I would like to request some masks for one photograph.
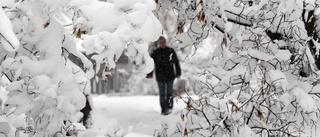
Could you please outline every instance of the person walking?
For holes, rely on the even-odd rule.
[[[161,112],[162,115],[167,115],[171,113],[172,112],[173,104],[173,92],[172,94],[173,86],[173,82],[175,78],[179,78],[181,75],[181,71],[179,61],[175,51],[171,48],[167,47],[167,43],[166,39],[162,36],[157,40],[158,48],[150,55],[153,59],[155,64],[155,68],[156,80],[158,84],[160,98]],[[153,76],[153,72],[152,72],[147,75],[147,78],[152,78]]]

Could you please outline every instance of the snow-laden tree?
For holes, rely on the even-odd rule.
[[[0,133],[9,136],[19,136],[19,133],[28,135],[41,137],[46,136],[64,136],[68,134],[78,122],[84,123],[86,127],[90,127],[90,110],[92,109],[90,95],[90,80],[100,68],[100,64],[104,64],[106,67],[105,75],[108,75],[108,70],[115,68],[115,63],[125,49],[127,56],[145,65],[140,73],[147,73],[153,70],[153,62],[148,53],[148,47],[147,43],[157,40],[161,33],[161,25],[152,12],[156,7],[155,1],[149,0],[136,0],[132,1],[122,0],[117,0],[114,2],[101,2],[97,0],[24,0],[18,1],[14,0],[5,0],[0,2],[1,7],[0,12],[0,65],[1,74],[10,81],[8,85],[3,85],[8,93],[8,99],[3,101],[4,107],[1,111],[2,112],[0,130],[6,130]],[[6,118],[11,115],[21,115],[25,117],[25,124],[17,124],[22,126],[18,126]],[[77,50],[77,46],[82,46],[86,49],[86,54],[91,56],[95,63],[94,65],[84,54]],[[68,59],[69,55],[75,56],[82,62],[82,66],[78,66]],[[108,136],[116,136],[116,130],[114,133]]]
[[[320,9],[318,0],[210,0],[156,0],[158,12],[169,11],[177,12],[176,37],[178,47],[185,49],[197,48],[207,36],[212,34],[216,47],[212,55],[212,60],[199,76],[195,91],[201,99],[197,100],[190,98],[185,99],[187,103],[186,109],[181,112],[181,119],[178,123],[166,125],[158,136],[191,136],[195,137],[199,136],[315,136],[319,119],[319,55],[319,30],[318,26]]]

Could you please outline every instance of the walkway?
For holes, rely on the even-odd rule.
[[[175,103],[175,107],[172,115],[166,116],[160,116],[160,109],[159,100],[158,96],[136,96],[114,97],[109,97],[102,95],[93,97],[94,107],[99,110],[109,118],[115,118],[120,124],[124,130],[130,131],[130,134],[126,137],[132,137],[136,134],[141,134],[138,136],[147,135],[145,137],[152,136],[155,130],[161,130],[161,123],[166,123],[174,119],[179,120],[180,115],[180,111],[185,107],[184,103],[181,101]]]

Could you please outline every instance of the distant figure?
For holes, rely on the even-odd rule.
[[[156,50],[155,49],[151,55],[155,63],[155,69],[156,79],[158,84],[160,99],[160,104],[162,109],[161,112],[162,115],[167,115],[171,113],[172,112],[173,104],[173,92],[172,94],[173,86],[173,82],[175,78],[179,78],[181,74],[181,71],[179,61],[175,52],[172,48],[167,47],[167,43],[165,37],[161,36],[158,41],[158,46],[159,46]],[[146,78],[152,78],[153,76],[153,72],[149,73]]]

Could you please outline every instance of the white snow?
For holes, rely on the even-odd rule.
[[[1,6],[5,6],[10,7],[13,5],[14,5],[15,1],[16,0],[1,0],[0,3]]]
[[[108,68],[112,69],[116,67],[116,62],[124,50],[127,49],[126,55],[131,59],[137,62],[143,63],[144,68],[140,70],[143,73],[148,73],[152,71],[154,65],[152,60],[149,55],[148,50],[149,46],[148,43],[156,41],[162,33],[162,26],[159,21],[152,12],[155,8],[155,2],[151,0],[134,0],[130,1],[118,0],[113,2],[103,2],[95,0],[90,2],[86,0],[80,1],[73,1],[69,4],[79,9],[82,11],[76,14],[80,17],[75,18],[74,24],[75,28],[86,31],[89,34],[82,37],[84,38],[82,45],[86,48],[86,54],[99,53],[91,58],[98,64],[105,63]],[[100,69],[100,65],[97,65],[96,70]]]
[[[226,22],[225,25],[225,32],[230,32],[232,30],[233,26],[234,25],[230,22]]]
[[[308,4],[313,5],[315,4],[315,0],[304,0],[304,2]]]
[[[302,108],[305,112],[312,112],[316,110],[317,109],[315,100],[308,94],[303,90],[301,88],[297,87],[293,89],[293,92],[296,97],[297,101]]]
[[[138,25],[143,24],[141,23],[145,22],[146,17],[147,15],[148,9],[147,5],[139,3],[135,3],[137,4],[134,4],[133,9],[134,11],[130,13],[127,14],[128,21],[129,21],[133,24]]]
[[[129,133],[124,137],[152,137],[154,136],[142,134],[134,133]]]
[[[172,115],[164,116],[160,115],[160,111],[159,96],[126,96],[118,97],[120,96],[111,97],[103,95],[98,96],[94,96],[93,99],[95,109],[101,111],[101,113],[105,115],[110,118],[114,118],[118,120],[121,126],[129,132],[126,137],[144,137],[144,136],[148,137],[152,136],[155,130],[161,130],[161,123],[170,123],[173,119],[180,120],[180,114],[181,110],[185,108],[185,103],[181,100],[180,100],[174,104],[174,109]]]
[[[13,52],[17,50],[18,50],[19,46],[20,46],[20,42],[19,41],[15,35],[12,28],[12,24],[8,17],[7,16],[4,12],[2,8],[2,6],[0,9],[0,38],[1,42],[5,49],[6,50],[9,52]],[[0,2],[0,7],[1,5],[1,3]]]
[[[275,55],[276,58],[280,61],[288,61],[290,58],[292,54],[291,54],[289,50],[278,50],[276,54]]]
[[[0,133],[5,134],[3,135],[8,136],[10,132],[11,128],[8,122],[0,122]]]
[[[267,72],[266,76],[266,80],[268,83],[273,85],[277,87],[277,88],[281,88],[285,90],[287,87],[289,83],[288,82],[286,77],[284,73],[279,70],[271,70]]]
[[[249,48],[248,51],[248,55],[249,55],[254,58],[256,58],[260,60],[268,61],[273,59],[274,57],[274,56],[261,51]]]
[[[133,4],[138,2],[141,0],[129,0],[131,1],[125,0],[115,0],[114,3],[117,7],[121,8],[125,8],[126,9],[133,5]]]
[[[63,121],[70,121],[74,129],[79,130],[81,136],[86,137],[99,136],[151,137],[155,131],[168,124],[168,133],[173,133],[177,128],[177,121],[181,121],[180,113],[186,116],[187,111],[182,111],[186,104],[180,100],[175,103],[173,114],[166,116],[160,116],[159,96],[134,96],[126,97],[94,96],[93,100],[94,106],[92,113],[93,121],[92,128],[86,130],[84,126],[77,122],[83,115],[80,111],[85,105],[85,95],[90,94],[89,79],[94,76],[93,65],[79,50],[88,54],[97,54],[92,57],[96,62],[97,70],[103,62],[111,69],[116,67],[116,63],[123,51],[127,51],[126,55],[142,67],[139,72],[147,73],[153,70],[154,64],[148,53],[149,43],[155,41],[162,33],[162,26],[153,11],[159,7],[154,0],[109,0],[105,2],[97,0],[59,0],[0,0],[0,21],[0,55],[2,60],[0,68],[2,74],[13,74],[10,83],[7,78],[0,82],[0,94],[1,115],[0,120],[0,132],[8,136],[14,136],[15,127],[21,127],[34,126],[38,136],[53,136],[64,127]],[[316,63],[309,48],[305,48],[285,38],[265,47],[264,42],[271,42],[267,37],[260,40],[257,46],[250,43],[252,39],[266,36],[265,29],[274,29],[278,26],[280,33],[290,34],[296,32],[291,38],[306,41],[311,39],[307,35],[303,21],[299,19],[303,9],[307,10],[316,9],[315,14],[319,14],[319,1],[311,0],[273,0],[271,5],[266,1],[255,2],[252,7],[245,7],[244,3],[237,0],[224,1],[218,0],[218,8],[209,8],[217,6],[208,0],[204,1],[204,5],[199,5],[205,13],[205,21],[198,20],[190,24],[191,18],[198,14],[198,10],[190,11],[189,4],[190,0],[186,0],[177,7],[168,1],[162,3],[163,8],[180,8],[178,20],[184,20],[189,30],[176,36],[181,43],[177,44],[182,47],[189,45],[184,51],[183,55],[194,51],[201,55],[190,59],[194,64],[182,66],[193,76],[198,75],[205,68],[204,75],[197,80],[216,86],[213,91],[225,94],[223,99],[215,98],[207,100],[222,112],[233,112],[231,105],[226,102],[230,101],[236,105],[242,104],[242,98],[251,98],[248,93],[241,92],[232,84],[237,83],[243,78],[256,86],[265,85],[283,89],[278,96],[267,96],[271,99],[278,99],[286,106],[292,106],[291,101],[296,100],[302,115],[310,115],[309,119],[318,120],[315,111],[319,105],[318,100],[311,93],[319,93],[320,86],[309,84],[314,82],[312,74],[311,79],[294,77],[291,72],[286,72],[291,55],[290,50],[281,50],[277,48],[289,45],[299,48],[302,54],[307,56],[312,67]],[[191,114],[182,121],[184,128],[210,128],[209,124],[201,120],[201,116]],[[128,85],[131,93],[136,85],[145,88],[135,88],[140,92],[148,88],[155,88],[139,73],[143,78],[129,79],[136,83]],[[240,136],[252,136],[255,130],[251,130],[248,125],[237,124],[231,128]],[[72,54],[80,59],[86,71],[85,73],[68,59],[68,54]],[[263,70],[262,63],[271,63],[280,61],[280,70]],[[240,119],[242,115],[236,112],[216,122],[218,126],[225,127],[224,121],[231,118]],[[211,20],[218,27],[225,31],[225,35],[209,30]],[[206,48],[201,48],[196,45],[191,47],[196,42],[207,42]],[[227,21],[231,19],[247,26],[254,25],[246,28]],[[227,45],[219,45],[223,37],[227,39]],[[260,20],[261,15],[267,19],[257,24],[256,19]],[[254,106],[251,101],[244,109],[250,109]],[[196,124],[190,125],[189,118],[194,118]],[[207,36],[214,40],[206,41],[201,40]],[[75,30],[76,39],[71,33],[71,28]],[[255,80],[248,72],[257,74]],[[169,21],[171,26],[165,29],[177,27]],[[209,136],[211,131],[207,130],[204,136]],[[316,50],[320,50],[320,45],[316,43]],[[301,121],[301,116],[292,118]],[[229,39],[226,34],[231,35],[234,39]],[[229,48],[236,48],[232,54]],[[128,73],[124,70],[117,70],[121,73]],[[264,12],[271,6],[273,10]],[[266,112],[257,105],[263,114]],[[236,1],[241,3],[235,8]],[[275,16],[270,23],[270,16]],[[289,32],[287,25],[293,29]],[[171,36],[170,32],[163,31]],[[200,68],[202,64],[208,65]],[[66,23],[70,26],[65,28]],[[235,39],[239,42],[234,44]],[[196,52],[195,48],[201,49]],[[215,57],[212,62],[211,56]],[[266,78],[266,83],[262,82]]]
[[[286,108],[289,104],[290,106],[291,100],[292,102],[292,97],[287,93],[284,94],[279,97],[279,99],[285,106]]]
[[[113,32],[118,26],[119,22],[120,22],[125,19],[125,13],[118,9],[117,8],[114,4],[103,2],[94,1],[91,5],[87,5],[80,7],[80,9],[83,13],[89,22],[88,21],[88,26],[93,28],[92,33],[95,34],[96,34],[102,31],[106,31]],[[104,14],[107,13],[109,14]]]

